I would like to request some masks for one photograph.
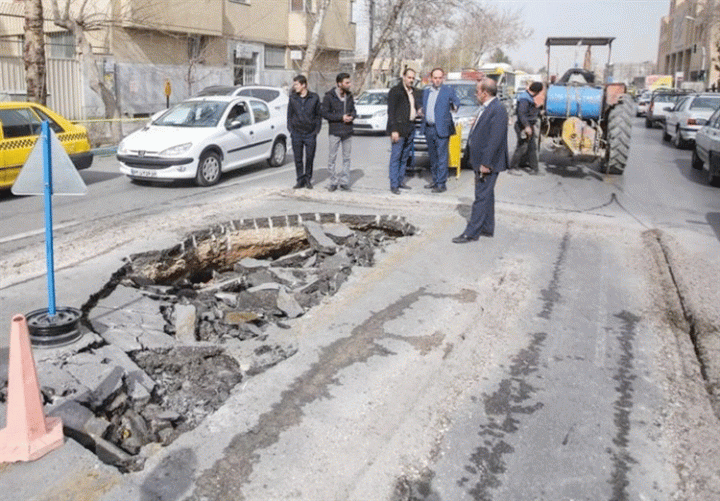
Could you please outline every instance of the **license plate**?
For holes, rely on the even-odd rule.
[[[134,168],[129,170],[132,176],[141,177],[157,177],[157,172],[152,170],[140,169],[134,169]]]

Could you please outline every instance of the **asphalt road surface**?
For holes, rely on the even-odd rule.
[[[540,176],[500,176],[497,189],[497,232],[494,238],[459,246],[449,242],[463,229],[472,199],[471,172],[449,181],[446,194],[433,195],[422,189],[426,174],[420,172],[408,180],[413,189],[398,196],[389,194],[387,176],[388,138],[354,137],[352,193],[324,191],[326,142],[321,136],[317,157],[315,190],[291,190],[295,175],[290,163],[278,169],[254,168],[225,177],[220,185],[206,190],[187,185],[138,186],[117,175],[111,158],[82,174],[90,188],[88,196],[57,201],[59,295],[67,303],[80,304],[101,286],[126,254],[170,245],[189,231],[237,217],[314,212],[388,213],[402,215],[419,228],[418,234],[389,245],[373,268],[356,269],[339,293],[295,321],[283,335],[298,346],[297,354],[266,372],[246,379],[220,410],[169,446],[150,455],[144,471],[127,475],[106,473],[91,499],[300,500],[456,501],[461,500],[707,500],[720,498],[720,435],[690,338],[683,326],[673,279],[656,232],[670,235],[688,255],[716,256],[720,238],[720,192],[690,168],[690,150],[677,151],[661,141],[661,130],[646,130],[636,121],[630,160],[624,176],[604,176],[592,165],[573,166],[559,156],[543,154]],[[0,211],[11,223],[0,228],[0,307],[3,319],[43,301],[42,210],[36,198],[2,197]],[[23,485],[17,499],[41,498],[39,487]]]

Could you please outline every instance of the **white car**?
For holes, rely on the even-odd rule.
[[[387,105],[389,89],[372,89],[364,92],[355,100],[355,106],[357,115],[353,123],[353,130],[356,134],[360,132],[379,133],[386,133],[387,125]]]
[[[254,97],[265,101],[270,107],[273,112],[277,112],[286,117],[289,98],[287,92],[281,88],[277,87],[257,85],[250,85],[246,86],[213,86],[205,88],[198,93],[197,97],[201,97],[221,95]]]
[[[194,179],[198,185],[206,186],[216,184],[224,172],[266,160],[272,166],[281,166],[285,160],[289,135],[286,125],[286,117],[271,113],[267,103],[261,100],[247,97],[214,96],[189,99],[171,108],[140,130],[129,135],[118,144],[117,157],[120,163],[120,172],[135,180],[156,181],[183,179]]]
[[[674,107],[666,116],[664,127],[663,139],[667,141],[671,141],[676,148],[681,149],[692,144],[698,131],[707,121],[716,109],[720,108],[720,95],[713,93],[704,93],[702,94],[695,94],[683,97],[676,103]]]

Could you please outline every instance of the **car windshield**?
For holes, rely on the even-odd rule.
[[[689,109],[705,109],[714,110],[720,108],[720,96],[702,96],[694,99],[691,104]]]
[[[653,99],[654,102],[658,102],[669,103],[676,102],[679,96],[676,94],[657,94]]]
[[[221,86],[219,87],[209,87],[204,89],[197,94],[198,97],[204,96],[223,95],[231,95],[235,91],[235,87],[227,87]]]
[[[460,106],[478,106],[478,102],[476,96],[476,84],[472,83],[465,84],[447,84],[453,87],[460,102]]]
[[[370,93],[366,92],[359,96],[355,103],[357,105],[387,105],[388,93],[384,92],[376,92]]]
[[[217,125],[228,103],[216,101],[190,101],[179,104],[153,122],[153,125],[164,126],[191,127],[213,127]]]

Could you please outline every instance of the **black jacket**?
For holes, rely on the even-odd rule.
[[[526,89],[517,97],[517,115],[516,128],[523,129],[528,126],[533,126],[537,121],[539,111],[535,104],[533,97]]]
[[[345,137],[352,135],[353,131],[353,122],[347,123],[343,121],[343,115],[350,115],[354,118],[357,116],[352,93],[347,93],[343,102],[337,95],[337,88],[333,88],[326,93],[323,99],[321,110],[322,117],[328,121],[330,135]]]
[[[309,133],[318,134],[321,128],[322,122],[319,97],[316,93],[308,91],[307,95],[303,99],[299,94],[292,92],[289,96],[289,100],[287,112],[287,125],[288,129],[291,134],[305,134]]]
[[[398,132],[401,137],[406,137],[414,130],[415,124],[409,120],[410,112],[410,102],[406,90],[402,81],[399,84],[391,88],[388,95],[388,108],[387,133]],[[416,112],[422,103],[420,94],[415,88],[413,90]]]

